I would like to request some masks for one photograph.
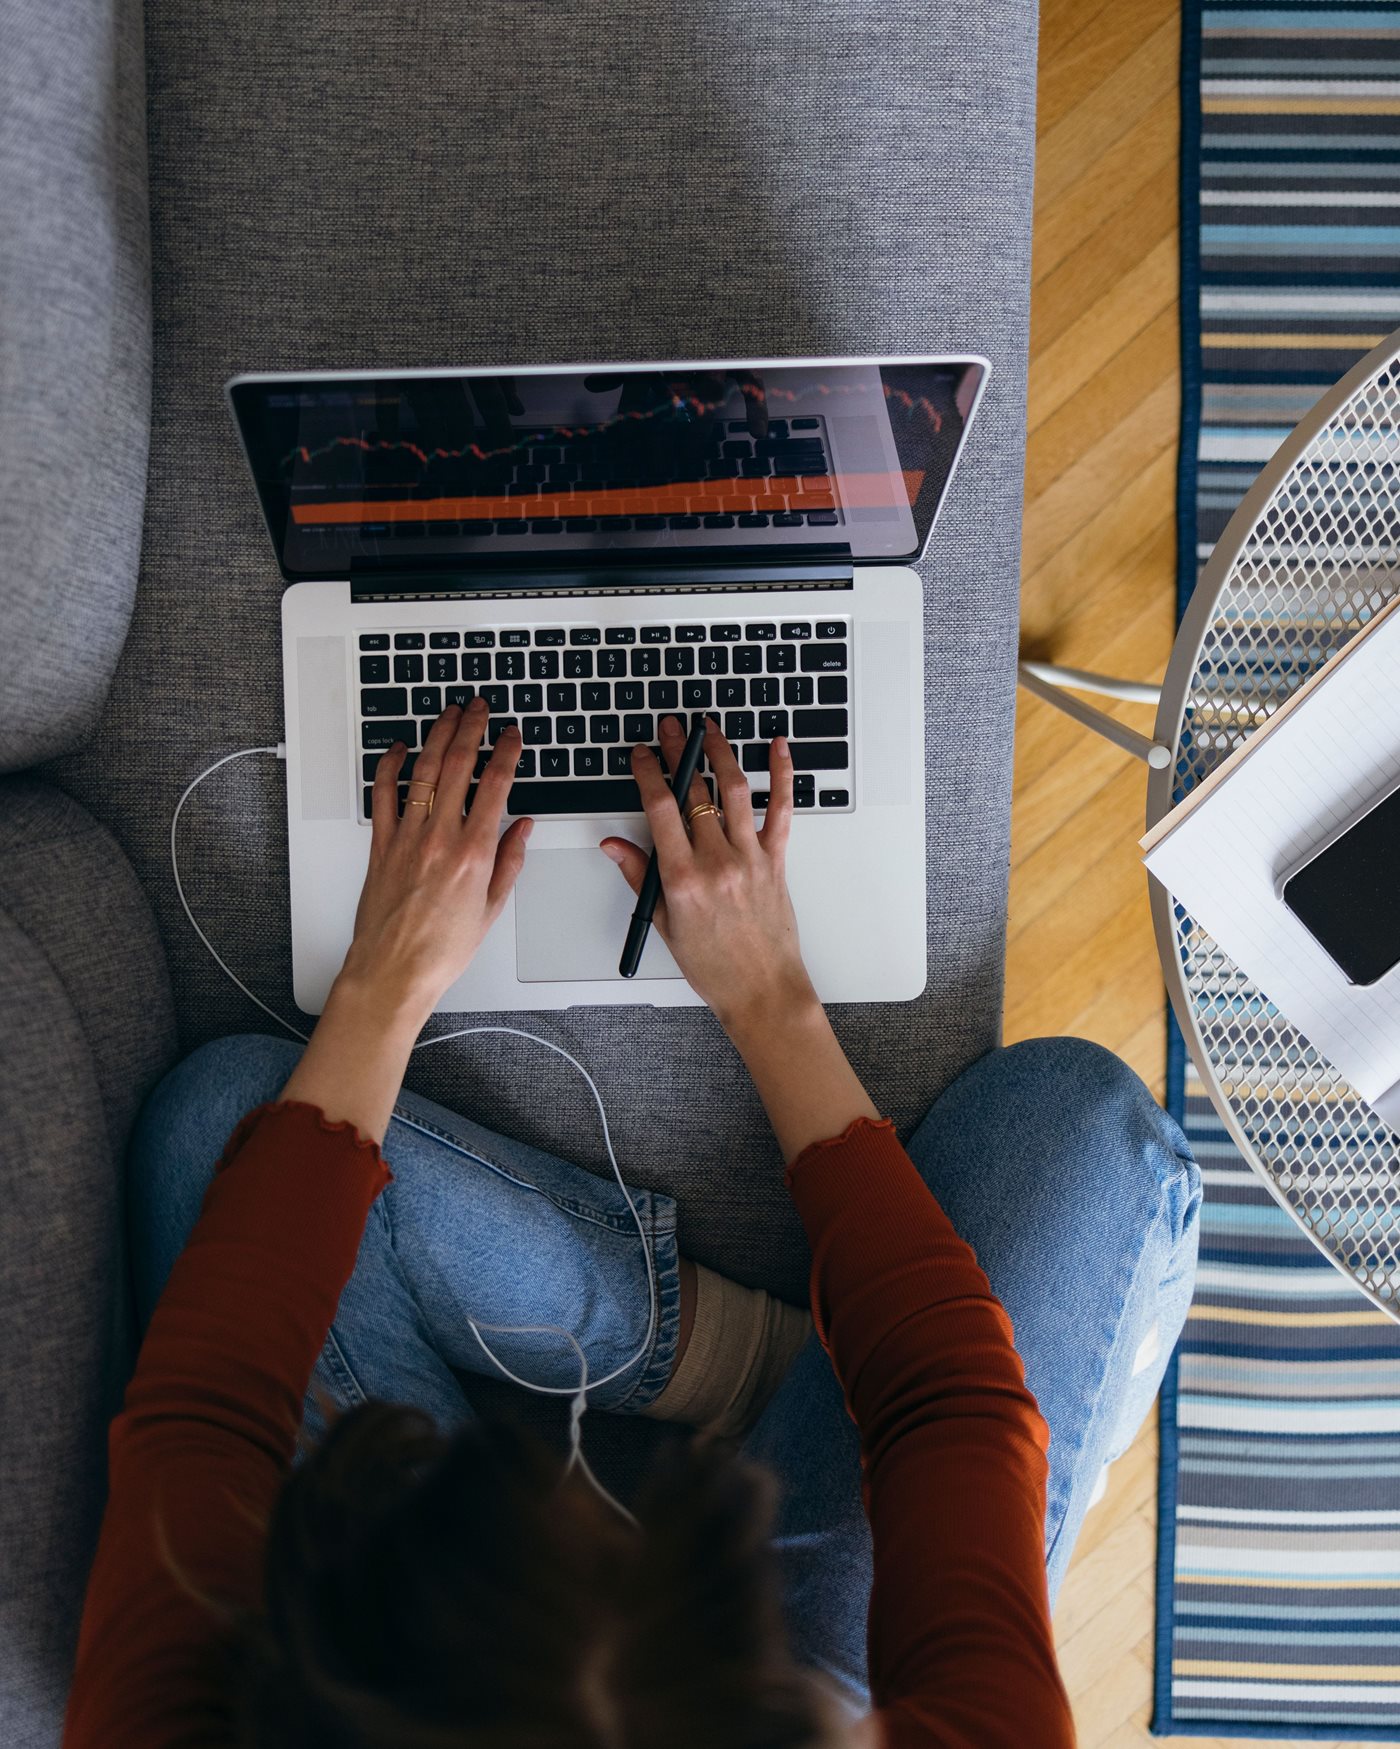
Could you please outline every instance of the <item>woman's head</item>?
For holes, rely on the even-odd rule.
[[[666,1449],[636,1504],[636,1530],[536,1441],[504,1426],[474,1426],[448,1441],[418,1412],[370,1403],[342,1418],[289,1481],[275,1511],[268,1542],[265,1617],[252,1634],[240,1700],[244,1743],[257,1749],[436,1749],[440,1745],[525,1749],[820,1749],[842,1739],[830,1699],[791,1657],[782,1628],[769,1532],[769,1488],[764,1475],[699,1442]]]

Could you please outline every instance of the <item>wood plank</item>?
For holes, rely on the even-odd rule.
[[[1140,52],[1145,39],[1162,29],[1179,37],[1178,0],[1133,0],[1133,4],[1099,14],[1093,29],[1081,29],[1047,56],[1045,44],[1041,50],[1043,67],[1038,83],[1038,132],[1047,137],[1076,110],[1122,78],[1127,63]],[[1115,90],[1108,91],[1103,105],[1106,115],[1116,116],[1122,112]]]

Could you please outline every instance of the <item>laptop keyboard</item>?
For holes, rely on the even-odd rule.
[[[401,812],[417,751],[443,708],[485,695],[490,708],[487,737],[474,776],[479,778],[496,738],[508,725],[519,725],[523,746],[508,804],[510,815],[582,815],[640,811],[640,797],[631,773],[631,747],[639,742],[656,747],[659,717],[703,712],[716,717],[748,776],[756,808],[766,806],[769,741],[787,735],[793,759],[795,807],[818,811],[850,811],[853,787],[849,689],[850,627],[846,619],[736,620],[730,622],[630,624],[626,626],[362,632],[358,637],[360,743],[363,818],[371,815],[371,786],[382,751],[400,740],[409,748],[398,791]]]

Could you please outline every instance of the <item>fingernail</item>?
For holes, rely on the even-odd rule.
[[[620,865],[624,854],[617,846],[606,843],[601,843],[600,847],[609,860]]]
[[[391,745],[390,754],[396,754],[406,752],[406,744],[399,740]]]
[[[774,740],[774,745],[778,752],[780,757],[785,759],[790,758],[790,751],[787,739],[784,737],[779,737]]]
[[[640,755],[645,758],[650,758],[651,756],[649,747],[644,744],[639,743],[634,745],[632,750],[634,757]]]
[[[531,819],[526,819],[520,827],[520,835],[523,841],[527,843],[534,829],[534,821]]]

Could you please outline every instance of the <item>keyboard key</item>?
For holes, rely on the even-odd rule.
[[[596,747],[579,747],[574,750],[573,761],[574,774],[578,776],[599,777],[603,776],[604,758],[603,751]]]
[[[798,741],[789,743],[795,771],[842,770],[849,767],[849,747],[843,742]]]
[[[359,670],[361,682],[368,685],[381,685],[387,683],[390,677],[390,658],[386,655],[367,655],[360,658]]]
[[[715,702],[721,707],[743,707],[747,701],[747,686],[743,679],[730,679],[718,680],[715,690]]]
[[[843,789],[838,790],[823,790],[819,792],[819,800],[822,807],[843,808],[849,806],[849,793]]]
[[[528,659],[528,670],[531,678],[537,680],[550,680],[558,677],[560,670],[560,659],[557,652],[551,650],[541,651],[537,650],[531,652]]]
[[[558,683],[547,686],[546,691],[547,704],[550,711],[557,712],[571,712],[577,710],[578,700],[577,686],[570,683]]]
[[[724,674],[729,671],[729,651],[722,646],[702,648],[699,653],[699,673],[714,675]]]
[[[682,677],[694,674],[696,667],[696,652],[693,646],[672,646],[664,652],[665,671],[668,676]],[[658,672],[653,668],[652,673]]]
[[[767,744],[751,740],[739,749],[742,769],[747,772],[762,772],[766,774],[769,769],[769,749]]]
[[[530,645],[530,632],[524,628],[500,632],[500,643],[503,648],[520,648]]]
[[[638,813],[642,811],[639,790],[631,778],[611,777],[581,782],[574,781],[519,783],[513,786],[507,802],[507,812],[513,816],[533,815]],[[561,774],[547,772],[542,769],[542,778]]]
[[[668,522],[670,528],[676,530],[691,530],[700,528],[700,520],[696,515],[669,515]]]
[[[766,664],[769,673],[790,673],[796,668],[797,656],[796,646],[784,642],[768,646]]]
[[[591,678],[594,673],[592,650],[583,649],[577,650],[571,649],[565,652],[563,660],[563,672],[568,679],[578,679]]]
[[[494,631],[488,630],[467,631],[463,637],[464,647],[478,649],[495,647],[496,641],[496,635]]]
[[[647,694],[647,701],[649,709],[654,712],[673,711],[679,707],[679,692],[677,683],[672,680],[654,680],[648,683]]]
[[[712,701],[712,682],[708,679],[692,679],[683,682],[681,688],[681,699],[683,708],[690,710],[704,710],[710,708]]]
[[[789,716],[787,710],[777,709],[760,712],[758,722],[758,736],[764,740],[771,740],[779,736],[787,736],[789,732]]]
[[[619,742],[621,737],[620,719],[616,714],[592,715],[589,720],[589,737],[595,744],[606,745]]]
[[[491,679],[491,657],[488,653],[472,651],[463,653],[461,660],[461,680],[475,683]]]
[[[399,687],[364,689],[360,695],[361,715],[367,717],[405,716],[409,709],[407,688]]]
[[[815,779],[810,772],[797,772],[794,777],[793,781],[794,793],[814,794]]]
[[[823,709],[819,710],[797,710],[793,716],[793,735],[799,738],[824,739],[846,738],[848,731],[848,715],[845,709]]]
[[[844,640],[847,634],[847,629],[844,622],[832,621],[830,622],[818,622],[816,626],[816,639],[821,640]]]
[[[512,649],[508,651],[502,651],[496,655],[494,666],[496,679],[513,681],[524,679],[526,658],[520,651]]]
[[[676,628],[675,637],[677,642],[684,643],[703,643],[705,639],[705,627],[696,625],[684,625]]]
[[[508,688],[504,685],[489,685],[478,688],[478,696],[486,701],[490,714],[494,716],[503,714],[508,710],[509,702]]]
[[[838,524],[839,519],[837,514],[833,511],[825,510],[821,511],[811,511],[806,514],[806,522],[812,526],[834,526]]]
[[[822,704],[843,704],[847,702],[848,694],[848,683],[845,675],[833,676],[824,675],[817,680],[817,701]],[[810,696],[801,702],[810,702]]]
[[[738,517],[738,526],[742,528],[765,528],[769,526],[769,519],[766,514],[758,513],[745,513]]]
[[[565,634],[563,628],[548,628],[535,631],[535,646],[562,646],[565,642]]]
[[[724,718],[724,731],[726,738],[732,742],[739,741],[752,741],[755,735],[755,718],[753,713],[748,711],[729,711]]]
[[[804,672],[825,672],[845,670],[847,666],[847,646],[843,643],[825,642],[804,646],[801,653],[801,665]]]
[[[569,715],[555,718],[555,735],[560,744],[576,745],[585,742],[587,729],[586,719],[581,715]]]
[[[422,683],[424,676],[424,660],[422,656],[406,654],[394,656],[394,681],[400,685],[407,684]]]
[[[761,789],[751,792],[751,800],[754,810],[764,810],[768,807],[770,799],[770,792],[766,789]]]
[[[744,635],[746,640],[752,642],[773,641],[777,636],[777,627],[772,623],[749,624],[745,629]]]
[[[631,627],[610,627],[605,629],[604,638],[605,643],[612,645],[631,645],[637,641],[636,629]]]
[[[552,725],[548,717],[536,715],[527,715],[522,725],[522,739],[525,745],[546,745],[552,740]]]
[[[819,430],[819,420],[814,417],[806,417],[802,418],[795,418],[790,421],[790,427],[793,432],[810,430],[815,431]]]
[[[492,746],[508,728],[518,728],[518,720],[513,716],[492,717],[488,724],[487,739]]]
[[[662,672],[662,652],[655,648],[636,648],[630,652],[630,672],[633,677],[655,677]],[[664,652],[669,671],[672,660],[679,655],[692,653],[672,649]]]
[[[543,750],[540,754],[540,771],[542,777],[566,777],[569,772],[569,754],[567,749],[552,748]],[[518,812],[534,812],[533,808],[523,807]]]
[[[631,714],[624,717],[622,733],[624,741],[630,745],[641,743],[649,745],[655,738],[654,717],[649,714]]]
[[[457,656],[453,654],[433,654],[428,656],[428,678],[431,682],[440,683],[454,682],[458,678]]]
[[[448,706],[455,705],[464,710],[475,695],[475,688],[471,686],[458,686],[445,688],[444,705]]]
[[[802,526],[804,518],[799,514],[785,512],[774,515],[772,520],[774,528],[789,528]]]
[[[625,776],[631,772],[631,745],[618,745],[607,748],[606,768],[609,776]]]
[[[594,646],[600,644],[600,631],[596,628],[586,628],[574,627],[569,630],[569,643],[573,646]]]
[[[531,748],[525,748],[522,752],[516,766],[515,773],[516,778],[535,778],[537,753]]]
[[[442,694],[440,688],[424,686],[412,689],[412,708],[415,715],[436,718],[442,711]]]
[[[390,639],[389,634],[361,634],[359,640],[359,648],[363,651],[387,651],[390,647]]]
[[[425,646],[425,634],[418,632],[403,632],[394,635],[394,646],[396,650],[422,651]]]
[[[783,680],[783,698],[786,705],[794,707],[809,706],[814,702],[814,682],[809,676],[790,676]]]
[[[644,644],[666,644],[672,641],[671,628],[663,626],[643,626],[640,632],[640,641]]]
[[[544,688],[537,684],[518,684],[512,687],[511,700],[512,710],[521,715],[543,711],[544,705]]]
[[[735,526],[734,516],[726,513],[710,513],[703,516],[703,524],[706,528],[715,529],[729,529]]]
[[[363,791],[363,812],[366,819],[371,819],[373,808],[373,792],[372,787],[365,787]]]
[[[802,793],[794,792],[793,803],[795,808],[811,808],[815,806],[815,796],[811,793]]]
[[[812,627],[809,623],[799,622],[788,622],[781,625],[781,635],[784,640],[795,641],[811,640],[812,636]]]
[[[365,782],[372,782],[376,774],[379,762],[382,755],[380,751],[363,754],[363,774]],[[399,782],[406,782],[412,775],[417,756],[417,751],[408,751],[405,755],[399,774]]]
[[[713,643],[738,642],[741,637],[741,627],[735,624],[712,625],[709,629],[709,639]]]
[[[429,635],[428,644],[430,650],[456,650],[460,644],[460,634],[456,632],[436,632]]]
[[[640,710],[644,703],[645,691],[643,684],[639,681],[619,682],[614,685],[614,707],[619,710]]]
[[[593,682],[582,685],[580,689],[581,709],[587,712],[608,710],[611,706],[611,687],[607,682]]]
[[[366,749],[387,749],[397,741],[403,741],[408,748],[417,747],[417,725],[412,719],[404,720],[375,719],[361,723],[361,746]]]
[[[758,645],[743,644],[735,647],[732,651],[732,665],[734,673],[757,673],[761,671],[763,663],[763,649]]]
[[[749,700],[754,707],[769,707],[777,705],[779,698],[779,684],[776,678],[768,677],[759,677],[749,682]]]
[[[600,678],[609,679],[625,676],[627,672],[627,651],[619,648],[606,648],[598,652],[596,660],[596,671]]]

